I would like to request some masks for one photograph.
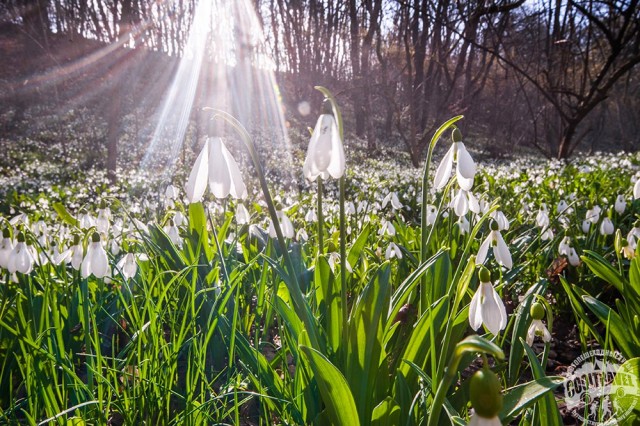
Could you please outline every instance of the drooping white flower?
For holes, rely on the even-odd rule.
[[[309,238],[307,233],[305,229],[304,228],[300,228],[296,233],[296,240],[299,241],[307,241]]]
[[[630,260],[634,258],[636,254],[637,243],[636,239],[634,235],[630,235],[630,238],[622,240],[622,246],[620,250],[624,257]]]
[[[110,226],[110,220],[111,216],[109,208],[106,207],[98,209],[98,215],[95,221],[95,224],[97,231],[104,235],[108,234]]]
[[[590,229],[591,223],[589,220],[583,220],[582,223],[582,229],[583,233],[587,234],[588,233]]]
[[[242,225],[248,224],[250,221],[250,214],[247,209],[244,205],[243,203],[238,203],[236,207],[235,219],[236,219],[237,224]]]
[[[77,220],[78,220],[78,224],[80,228],[85,230],[95,226],[95,220],[88,212],[81,210],[79,213]]]
[[[435,222],[437,218],[437,208],[433,205],[429,204],[428,206],[427,204],[427,216],[426,214],[427,221],[427,225],[433,225]]]
[[[602,209],[597,205],[586,211],[585,219],[594,224],[595,224],[600,220],[600,216]]]
[[[295,232],[294,227],[291,221],[286,214],[282,211],[277,211],[277,216],[283,236],[283,237],[288,238],[294,238]],[[277,236],[273,222],[269,220],[268,232],[271,238],[276,238]]]
[[[600,226],[600,231],[601,235],[612,235],[614,232],[614,226],[610,218],[606,217],[602,220],[602,222]]]
[[[355,204],[351,201],[349,201],[345,203],[345,214],[348,215],[352,215],[356,213],[356,209]]]
[[[435,190],[440,190],[445,187],[451,175],[453,168],[453,163],[456,162],[456,176],[459,186],[466,191],[471,190],[476,172],[476,166],[471,156],[467,150],[463,142],[461,142],[462,138],[457,128],[452,132],[453,143],[441,161],[436,171],[434,182]]]
[[[468,212],[470,210],[477,214],[481,210],[477,199],[472,192],[463,189],[459,189],[456,194],[451,201],[455,214],[459,217],[466,215]]]
[[[464,216],[463,216],[459,218],[458,222],[457,222],[460,229],[460,233],[463,235],[469,233],[470,229],[470,224],[466,217]]]
[[[476,413],[473,413],[467,426],[502,426],[502,422],[501,422],[499,417],[495,416],[491,418],[486,418],[481,416]]]
[[[82,264],[83,258],[83,248],[78,239],[74,245],[69,249],[71,252],[71,266],[76,270],[80,270]]]
[[[476,259],[476,264],[483,264],[486,259],[490,245],[492,247],[494,256],[497,262],[508,269],[512,269],[512,259],[508,248],[498,228],[498,224],[493,220],[491,223],[491,230],[489,234],[480,246]]]
[[[0,244],[0,268],[7,268],[8,266],[9,257],[14,248],[13,241],[10,237],[10,233],[8,229],[3,230],[3,238]]]
[[[120,271],[123,277],[127,280],[132,278],[136,275],[137,271],[136,255],[133,253],[128,253],[121,258],[118,262],[116,266],[118,271]]]
[[[542,209],[539,210],[536,216],[536,225],[544,230],[545,229],[550,225],[550,221],[546,207],[544,210]]]
[[[509,222],[508,220],[502,211],[496,210],[489,215],[497,222],[498,226],[498,230],[502,231],[510,229],[509,228]]]
[[[221,138],[216,137],[212,138],[208,138],[202,150],[198,156],[185,186],[186,197],[191,204],[200,201],[203,196],[208,183],[210,190],[215,197],[221,199],[231,196],[237,199],[244,199],[247,195],[247,190],[242,178],[238,165],[224,144]]]
[[[33,270],[34,258],[30,248],[26,243],[24,235],[20,233],[17,238],[17,242],[8,258],[7,269],[11,274],[18,272],[25,274],[29,274]]]
[[[566,235],[561,241],[558,247],[558,253],[561,255],[568,255],[571,247],[570,244],[570,238]]]
[[[309,209],[305,215],[305,221],[310,222],[317,222],[318,218],[317,219],[317,215],[314,209]]]
[[[393,210],[397,210],[402,209],[403,205],[399,200],[396,192],[393,191],[388,193],[385,197],[382,202],[382,208],[385,208],[390,201]]]
[[[382,236],[382,235],[395,236],[396,233],[394,225],[389,221],[382,219],[381,220],[381,227],[378,233],[378,234]]]
[[[554,233],[552,229],[547,227],[541,235],[541,239],[542,241],[546,241],[550,240],[554,238]]]
[[[390,242],[387,248],[385,253],[385,257],[387,260],[391,259],[395,257],[399,259],[402,259],[403,255],[401,250],[400,249],[395,243],[391,242]]]
[[[483,323],[492,334],[496,335],[507,326],[507,316],[504,304],[490,281],[490,275],[487,269],[483,267],[480,271],[480,284],[469,305],[469,321],[470,325],[474,330],[478,330]]]
[[[179,227],[187,224],[187,219],[185,215],[180,211],[176,211],[173,217],[173,218],[175,225]]]
[[[101,242],[100,236],[98,233],[94,233],[87,249],[87,252],[81,264],[81,274],[83,278],[86,278],[93,274],[97,278],[102,278],[110,276],[110,269],[107,254]]]
[[[543,322],[539,319],[533,319],[531,324],[528,329],[527,333],[526,342],[530,347],[533,343],[535,336],[541,336],[544,342],[551,342],[551,336],[547,328]]]
[[[303,173],[306,179],[314,182],[319,175],[324,181],[330,177],[337,179],[343,176],[345,169],[345,158],[343,145],[334,116],[330,113],[320,114],[310,140],[303,168]]]
[[[171,184],[170,184],[166,187],[164,195],[167,199],[172,200],[176,200],[179,196],[179,191],[177,187]]]
[[[575,249],[572,247],[570,247],[567,256],[569,262],[572,266],[576,267],[580,265],[580,258],[577,253]]]
[[[623,195],[621,194],[617,196],[614,206],[615,211],[619,214],[623,214],[626,208],[626,201]]]
[[[640,198],[640,177],[635,183],[633,189],[633,194],[634,200]]]
[[[568,203],[564,200],[562,200],[558,203],[557,208],[557,212],[559,215],[566,214],[570,214],[571,212],[571,208],[570,210]]]
[[[164,227],[164,230],[167,235],[170,239],[177,247],[182,248],[183,241],[181,236],[180,236],[178,227],[175,224],[172,219],[170,219],[168,224]]]

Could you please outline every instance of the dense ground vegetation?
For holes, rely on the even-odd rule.
[[[558,356],[565,339],[575,339],[574,354],[596,347],[617,351],[627,359],[626,372],[637,373],[640,264],[637,255],[640,159],[627,154],[586,157],[569,164],[521,158],[508,163],[473,164],[474,140],[450,142],[452,119],[432,140],[453,154],[439,155],[425,177],[400,152],[384,152],[379,159],[359,158],[356,146],[345,143],[346,175],[335,181],[328,174],[321,195],[302,172],[303,154],[254,139],[259,148],[256,154],[242,128],[225,139],[247,189],[245,200],[217,199],[207,191],[198,201],[196,152],[186,152],[184,170],[169,179],[150,170],[120,169],[118,183],[112,186],[100,170],[75,168],[73,143],[65,156],[59,146],[11,145],[2,168],[2,252],[0,419],[10,423],[60,423],[72,419],[111,424],[282,424],[441,424],[446,417],[459,424],[485,415],[512,424],[561,424],[572,419],[563,408],[561,367],[573,361],[565,352]],[[495,406],[476,395],[501,391],[503,403]],[[613,400],[616,411],[636,403],[622,398]],[[284,155],[292,158],[291,166],[282,166]],[[453,179],[445,172],[452,161]],[[484,380],[472,374],[484,370]]]

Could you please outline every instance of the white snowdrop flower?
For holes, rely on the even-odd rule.
[[[600,231],[601,235],[612,235],[614,232],[614,226],[610,218],[606,217],[602,220],[602,222],[600,226]]]
[[[81,229],[86,230],[90,228],[95,226],[95,220],[89,213],[85,211],[81,211],[77,219],[78,220],[78,224]]]
[[[552,229],[547,227],[541,235],[541,240],[544,241],[548,241],[553,239],[554,237],[554,233]]]
[[[634,258],[636,253],[637,243],[635,236],[631,235],[631,239],[626,239],[622,241],[622,246],[620,250],[624,257],[630,260]]]
[[[69,249],[71,252],[70,262],[73,269],[80,270],[82,263],[84,254],[82,245],[80,244],[78,239],[75,245],[74,245]]]
[[[633,189],[633,194],[634,200],[640,198],[640,177],[635,183]]]
[[[122,276],[127,280],[132,278],[136,275],[137,271],[136,255],[133,253],[128,253],[121,258],[118,262],[116,266],[117,270],[121,272]]]
[[[378,233],[380,235],[396,236],[395,235],[396,233],[394,225],[389,221],[382,219],[381,220],[381,227]]]
[[[184,214],[180,211],[176,211],[174,215],[173,214],[173,218],[175,225],[179,227],[187,224],[187,219]]]
[[[98,215],[95,221],[95,224],[97,231],[104,235],[107,235],[109,231],[111,215],[108,207],[98,209]]]
[[[117,256],[120,252],[121,251],[121,247],[119,241],[115,238],[111,240],[109,244],[109,249],[111,253],[113,256]]]
[[[546,209],[540,209],[537,214],[535,219],[536,223],[537,226],[543,229],[547,228],[550,224],[550,220],[547,212]]]
[[[459,130],[456,128],[452,133],[452,137],[453,143],[441,161],[436,171],[434,182],[435,190],[440,190],[445,187],[451,175],[453,168],[453,163],[456,162],[456,176],[458,184],[462,189],[471,190],[476,172],[476,166],[471,156],[468,152],[463,142],[461,142],[462,138]]]
[[[349,201],[345,203],[345,214],[348,215],[352,215],[356,213],[356,208],[353,202],[351,201]]]
[[[175,186],[171,184],[170,184],[166,187],[164,195],[167,199],[172,200],[174,200],[178,199],[179,195],[179,189]]]
[[[306,179],[314,182],[319,175],[324,181],[330,177],[337,179],[343,176],[345,169],[345,158],[343,145],[335,119],[331,111],[331,104],[325,101],[324,107],[326,112],[321,114],[318,119],[310,140],[303,168],[303,173]]]
[[[70,249],[65,250],[62,252],[60,252],[58,246],[54,245],[52,252],[51,259],[52,263],[57,266],[63,263],[63,262],[67,263],[70,262],[72,253]]]
[[[469,322],[471,327],[477,331],[483,323],[492,334],[496,335],[507,326],[507,316],[504,304],[490,281],[490,272],[482,266],[479,272],[480,284],[469,305]]]
[[[508,248],[498,228],[498,224],[494,221],[491,222],[491,230],[489,234],[480,246],[476,259],[476,265],[482,264],[485,262],[488,252],[489,247],[492,247],[494,256],[498,264],[504,266],[508,269],[512,269],[512,259]]]
[[[97,278],[103,278],[110,275],[110,269],[107,254],[102,245],[99,233],[94,233],[87,249],[87,252],[81,264],[81,274],[83,278],[86,278],[93,274]]]
[[[24,213],[20,213],[10,219],[9,222],[13,227],[15,227],[19,224],[23,224],[28,227],[30,222],[28,216]]]
[[[4,229],[3,232],[3,238],[0,244],[0,268],[8,268],[9,257],[13,250],[14,246],[13,241],[10,237],[10,233],[8,229]]]
[[[391,241],[387,247],[385,254],[385,258],[388,260],[391,259],[395,257],[399,259],[402,259],[403,255],[401,249],[394,243],[392,242]]]
[[[245,199],[247,195],[247,190],[245,185],[238,165],[226,147],[221,138],[216,137],[214,138],[208,138],[202,150],[198,156],[187,181],[185,188],[187,199],[190,203],[199,202],[202,198],[208,183],[209,189],[214,196],[219,199],[224,199],[230,195],[235,198]]]
[[[459,189],[456,194],[452,199],[451,204],[454,210],[455,214],[459,217],[463,216],[467,214],[469,210],[477,214],[480,210],[480,207],[478,201],[472,192],[463,189]]]
[[[526,342],[530,347],[533,343],[535,336],[541,336],[544,342],[551,342],[551,336],[547,328],[543,322],[539,319],[533,319],[531,324],[528,329],[527,333]]]
[[[238,203],[236,207],[235,217],[237,224],[242,225],[248,224],[250,221],[250,214],[248,210],[244,205],[243,203]]]
[[[385,208],[388,203],[390,202],[393,210],[398,210],[402,208],[403,204],[400,202],[396,193],[392,191],[388,193],[385,197],[382,202],[382,208]]]
[[[468,220],[467,220],[465,216],[463,216],[459,218],[458,222],[457,222],[460,229],[460,233],[463,235],[468,234],[470,230],[470,224]]]
[[[164,228],[165,232],[169,238],[177,247],[182,248],[183,241],[179,234],[179,230],[171,218],[168,223]]]
[[[498,416],[490,417],[492,418],[483,417],[474,412],[471,416],[468,426],[502,426],[502,422]]]
[[[340,256],[337,252],[332,252],[328,254],[328,262],[330,267],[333,273],[334,272],[335,274],[335,266],[339,264],[340,264]],[[348,261],[345,261],[345,266],[347,270],[349,273],[353,273],[352,267],[351,266]]]
[[[282,211],[277,211],[277,217],[280,224],[280,227],[284,238],[294,238],[295,233],[293,225],[291,221],[286,214]],[[269,223],[268,232],[271,238],[276,238],[277,236],[273,223],[270,218]]]
[[[561,241],[559,244],[558,249],[558,253],[561,255],[567,255],[569,254],[570,246],[570,238],[566,235]]]
[[[26,245],[24,234],[18,233],[17,242],[8,258],[7,269],[11,274],[18,272],[25,274],[29,274],[33,269],[34,261],[34,257],[29,246]]]
[[[309,238],[307,233],[305,229],[304,228],[300,228],[296,233],[296,240],[299,241],[307,241]]]
[[[582,223],[582,229],[583,233],[587,234],[588,233],[590,229],[591,223],[589,220],[583,220]]]
[[[576,267],[580,265],[580,259],[576,251],[572,246],[570,249],[569,247],[569,252],[567,256],[569,262],[572,266]]]
[[[623,214],[626,208],[626,202],[624,196],[621,194],[617,196],[614,206],[615,211],[619,214]]]
[[[427,225],[433,225],[435,222],[437,218],[437,208],[433,205],[428,204],[430,205],[427,205],[427,216],[426,214],[427,221]]]
[[[557,208],[557,213],[560,215],[565,214],[569,214],[570,212],[569,207],[566,201],[564,200],[562,200],[558,203]]]
[[[584,218],[593,224],[595,224],[599,222],[602,209],[598,206],[597,205],[592,208],[588,210]]]
[[[317,219],[318,221],[317,215],[314,209],[309,209],[305,215],[305,221],[310,222],[308,223],[317,222]]]
[[[496,210],[491,213],[490,217],[491,217],[495,220],[498,225],[500,231],[508,230],[509,228],[509,222],[504,213],[498,210]]]

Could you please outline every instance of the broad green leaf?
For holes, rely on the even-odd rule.
[[[587,306],[598,318],[606,326],[608,331],[616,342],[620,350],[627,359],[640,355],[640,350],[639,337],[629,333],[629,327],[616,312],[608,306],[596,299],[587,295],[581,296]]]
[[[316,379],[321,396],[325,404],[327,414],[333,425],[349,425],[358,426],[360,423],[357,410],[353,396],[345,378],[335,365],[334,365],[320,352],[308,346],[300,345],[299,350],[306,362],[310,365]]]
[[[545,425],[552,426],[561,426],[563,423],[556,401],[553,395],[544,393],[538,403],[540,419],[544,419]],[[536,355],[531,347],[521,338],[520,339],[521,343],[524,348],[530,363],[531,368],[534,379],[539,380],[547,377]]]
[[[518,385],[509,389],[504,392],[503,407],[499,415],[503,424],[509,424],[525,410],[530,407],[549,392],[551,392],[564,382],[564,378],[560,377],[546,376],[530,382]]]
[[[355,242],[350,249],[347,258],[348,263],[353,268],[355,268],[356,264],[367,244],[368,237],[370,233],[371,229],[371,225],[367,223],[362,230],[359,235]]]
[[[389,279],[391,266],[387,262],[379,270],[377,274],[364,289],[356,302],[351,316],[349,320],[349,330],[347,346],[347,358],[346,377],[354,396],[357,405],[360,418],[367,419],[373,408],[376,373],[383,361],[383,340],[384,334],[382,325],[388,310],[390,295]]]
[[[624,294],[626,283],[624,277],[621,276],[602,256],[595,252],[588,250],[584,250],[584,255],[581,257],[584,262],[594,274],[615,287],[622,294]]]
[[[66,223],[74,227],[78,226],[78,221],[70,214],[62,203],[56,201],[52,206],[60,218],[62,220]]]
[[[371,426],[392,426],[400,424],[400,417],[401,411],[399,405],[391,397],[387,397],[374,408],[371,417]]]

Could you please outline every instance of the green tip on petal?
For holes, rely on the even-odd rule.
[[[92,235],[92,242],[100,242],[101,238],[99,233],[95,232]]]
[[[535,320],[541,320],[544,318],[545,314],[545,309],[542,303],[538,302],[534,302],[531,307],[530,309],[530,313],[531,317]]]
[[[490,271],[486,268],[487,267],[481,266],[478,272],[478,275],[480,282],[490,282],[491,280],[491,276]]]
[[[493,231],[497,231],[499,230],[499,226],[497,222],[493,220],[492,220],[490,224],[490,229]]]
[[[462,140],[462,136],[460,130],[456,127],[455,127],[452,132],[452,141],[455,142],[461,142]]]

